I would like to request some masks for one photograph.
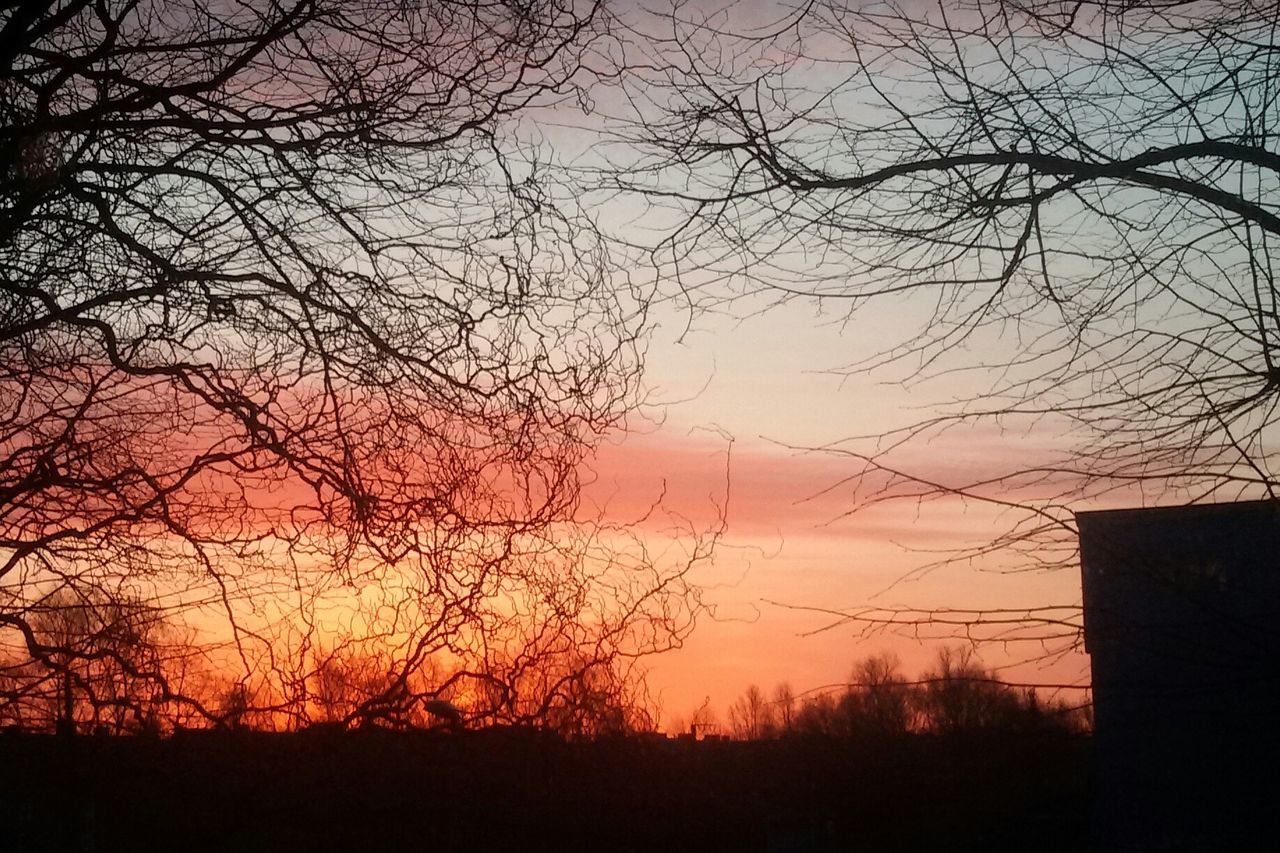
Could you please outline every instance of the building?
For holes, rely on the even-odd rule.
[[[1276,806],[1280,673],[1280,501],[1238,503],[1078,513],[1086,649],[1091,656],[1095,735],[1095,822],[1103,841],[1118,849],[1226,849],[1258,847],[1258,834]]]

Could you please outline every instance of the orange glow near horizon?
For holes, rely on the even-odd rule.
[[[649,689],[662,710],[661,723],[686,717],[705,702],[720,715],[749,684],[767,689],[786,681],[798,694],[845,681],[855,661],[886,650],[899,657],[908,676],[925,671],[943,640],[887,630],[864,636],[849,625],[823,631],[836,617],[813,610],[843,611],[868,605],[887,607],[987,607],[1079,602],[1078,579],[1070,573],[1009,577],[964,564],[917,576],[912,571],[936,558],[936,551],[983,539],[993,528],[991,511],[957,502],[881,504],[849,514],[853,496],[844,480],[857,467],[836,455],[798,452],[751,436],[750,427],[761,422],[776,433],[809,438],[830,419],[853,432],[873,430],[886,416],[864,407],[859,421],[841,409],[849,399],[827,391],[824,405],[813,402],[825,390],[795,372],[809,359],[819,359],[820,349],[803,353],[805,361],[789,364],[751,346],[749,323],[745,339],[728,337],[694,351],[694,362],[725,346],[731,350],[701,396],[670,410],[681,417],[663,425],[613,437],[583,469],[582,518],[633,528],[655,542],[714,528],[723,516],[727,531],[711,563],[697,567],[691,580],[705,589],[706,610],[682,648],[648,659]],[[233,473],[211,468],[192,487],[215,510],[219,493],[242,502],[248,513],[221,520],[193,503],[191,522],[216,531],[223,521],[266,531],[300,506],[314,506],[317,496],[295,477],[263,475],[233,480]],[[933,447],[918,460],[939,481],[969,477],[1007,459],[1014,447],[995,432],[970,432],[943,448]],[[1087,664],[1079,653],[1042,665],[1014,667],[1009,680],[1074,684],[1087,680]],[[172,594],[192,601],[191,619],[218,633],[216,592],[190,587]],[[163,436],[174,452],[217,443],[215,438],[198,431]],[[1025,650],[984,647],[984,664],[998,668],[1023,662]],[[283,563],[319,571],[325,543],[315,542],[311,554],[281,555]],[[703,381],[697,374],[681,375],[659,359],[657,377],[677,389]],[[341,623],[341,607],[334,605],[335,622],[319,625],[318,641],[360,631]],[[807,347],[816,339],[834,353],[840,336],[809,334]],[[761,411],[764,394],[774,404]]]
[[[930,668],[940,647],[958,642],[905,630],[884,630],[865,635],[849,625],[821,631],[836,619],[803,608],[842,610],[863,606],[975,608],[1036,606],[1048,603],[1079,604],[1079,582],[1072,572],[1054,572],[1037,578],[986,572],[981,565],[956,564],[917,577],[912,570],[937,558],[937,550],[977,541],[994,528],[990,510],[949,501],[924,507],[890,502],[848,515],[849,495],[829,488],[849,472],[835,459],[766,445],[708,438],[705,432],[675,437],[660,429],[604,448],[593,466],[598,478],[585,490],[586,501],[620,520],[639,518],[660,496],[665,509],[698,523],[709,524],[721,506],[727,506],[727,532],[713,563],[694,579],[705,586],[709,610],[683,648],[652,660],[649,685],[662,707],[664,724],[687,717],[706,700],[719,715],[751,683],[768,690],[785,681],[798,693],[844,683],[856,661],[885,651],[900,658],[904,675],[915,676]],[[980,646],[980,660],[1014,682],[1087,685],[1088,662],[1081,652],[1030,664],[1027,647]],[[960,453],[947,456],[947,467],[967,466]]]

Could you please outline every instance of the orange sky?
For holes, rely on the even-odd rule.
[[[768,689],[785,679],[798,693],[844,680],[857,659],[882,651],[895,651],[911,675],[928,666],[940,642],[889,633],[862,638],[849,626],[813,634],[832,618],[799,608],[1036,606],[1079,602],[1079,580],[1074,572],[1011,575],[990,572],[991,564],[955,565],[903,580],[942,549],[980,542],[996,530],[989,508],[958,503],[888,504],[845,518],[852,501],[848,488],[828,490],[853,470],[847,460],[789,450],[787,446],[820,446],[858,435],[871,435],[919,420],[944,403],[965,395],[964,381],[913,387],[902,374],[844,376],[829,371],[871,356],[909,337],[929,313],[929,306],[891,298],[866,306],[847,324],[838,301],[822,312],[810,303],[747,299],[727,314],[690,317],[676,305],[659,307],[646,376],[648,403],[627,436],[603,447],[584,501],[615,519],[637,518],[664,491],[666,509],[687,516],[695,527],[713,524],[720,509],[727,506],[727,532],[712,564],[697,569],[709,608],[684,648],[651,661],[650,686],[666,718],[687,716],[707,698],[719,714],[752,682]],[[1053,444],[1054,435],[1011,437],[988,430],[971,430],[918,450],[911,460],[940,481],[957,482]],[[1004,673],[1012,680],[1074,683],[1087,680],[1087,661],[1077,654],[1051,666],[1025,665]],[[1032,657],[1039,650],[1016,646],[979,649],[987,665],[1002,666]],[[549,123],[542,131],[564,160],[573,160],[572,133],[554,131]],[[626,225],[631,211],[616,206],[597,212],[608,226]],[[1013,344],[995,340],[990,364],[1002,363]],[[590,134],[576,134],[578,146],[590,146]],[[755,14],[773,4],[756,2]]]
[[[683,649],[653,660],[649,684],[661,700],[665,718],[686,717],[708,697],[719,714],[751,682],[768,689],[786,679],[797,692],[845,680],[855,660],[882,650],[896,651],[910,675],[928,666],[940,642],[884,633],[863,639],[849,626],[805,636],[832,621],[826,616],[769,603],[836,609],[862,606],[955,607],[1033,606],[1079,603],[1079,580],[1074,571],[1009,575],[984,571],[995,564],[954,565],[903,582],[903,576],[938,556],[928,551],[981,542],[999,528],[990,508],[957,502],[887,504],[844,517],[852,502],[847,488],[822,493],[853,470],[838,457],[793,451],[783,444],[815,446],[917,420],[939,401],[929,390],[880,385],[881,376],[846,380],[820,371],[870,353],[892,331],[898,306],[887,304],[867,312],[863,322],[840,329],[801,305],[782,306],[752,319],[705,318],[679,344],[663,337],[683,334],[681,318],[673,316],[663,323],[651,349],[648,375],[657,423],[636,422],[633,433],[602,450],[586,500],[616,518],[635,518],[665,490],[665,507],[707,525],[727,499],[729,528],[713,564],[695,578],[710,588],[706,599],[713,607]],[[987,427],[957,434],[912,453],[912,462],[938,480],[955,482],[991,471],[1052,444],[1052,436],[1004,436]],[[1030,663],[1004,672],[1010,680],[1058,684],[1087,681],[1087,658],[1075,654],[1050,666]],[[1040,648],[1015,645],[979,649],[986,664],[1001,667],[1039,654]]]

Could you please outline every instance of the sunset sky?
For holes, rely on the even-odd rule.
[[[650,660],[649,687],[661,704],[664,721],[683,720],[706,700],[723,720],[728,706],[750,683],[770,690],[784,680],[798,693],[844,682],[856,660],[884,651],[895,653],[909,676],[928,668],[940,646],[962,641],[943,628],[919,639],[906,630],[865,636],[847,625],[820,632],[835,619],[803,608],[998,608],[1080,604],[1079,578],[1075,571],[1001,573],[1009,562],[996,557],[912,574],[947,551],[988,543],[1010,518],[974,502],[892,503],[854,513],[851,486],[841,484],[857,467],[838,455],[804,451],[909,426],[988,388],[993,378],[980,367],[1006,364],[1019,343],[986,332],[955,354],[968,372],[925,381],[905,362],[870,374],[846,369],[902,344],[930,323],[930,294],[880,298],[851,311],[842,301],[789,300],[766,293],[744,296],[709,312],[689,306],[678,293],[657,308],[646,363],[647,406],[629,422],[630,432],[606,444],[595,464],[600,479],[586,494],[614,514],[638,513],[666,489],[666,505],[707,526],[728,497],[727,531],[712,565],[698,569],[709,609],[683,649]],[[913,472],[953,486],[1062,449],[1061,433],[1044,421],[1031,430],[1014,424],[1005,432],[987,423],[908,449]],[[635,107],[611,87],[598,87],[590,117],[569,106],[544,113],[529,128],[562,163],[590,169],[636,156],[627,146],[613,143],[604,128]],[[976,646],[981,660],[1014,682],[1087,685],[1089,660],[1080,652],[1037,660],[1062,645],[1013,644]],[[605,194],[589,199],[594,217],[623,240],[650,243],[672,221],[634,197]],[[701,3],[681,10],[682,17],[710,19],[740,33],[773,24],[793,11],[790,3],[760,2]],[[839,84],[846,69],[818,62],[803,67],[803,85],[818,89]],[[623,19],[657,33],[663,22],[618,5]],[[825,49],[843,50],[839,45],[813,45],[815,59]],[[726,495],[726,457],[732,444]]]
[[[834,620],[826,615],[782,606],[848,609],[862,606],[975,608],[1079,604],[1079,580],[1074,572],[1000,574],[994,560],[948,566],[917,578],[906,575],[937,558],[936,549],[958,548],[988,539],[999,520],[987,507],[959,502],[888,504],[845,517],[852,504],[846,487],[828,491],[854,469],[838,457],[790,449],[819,446],[915,421],[947,397],[935,388],[909,389],[885,382],[895,374],[845,377],[827,371],[874,354],[892,337],[899,314],[910,314],[911,306],[880,304],[845,325],[811,306],[795,302],[743,320],[725,316],[698,319],[687,335],[678,312],[664,319],[650,351],[648,378],[656,423],[635,422],[636,431],[601,453],[599,481],[588,495],[605,495],[614,511],[654,499],[666,482],[668,504],[708,524],[726,493],[725,467],[730,438],[727,535],[712,567],[699,570],[711,609],[684,648],[654,660],[649,681],[667,719],[687,716],[707,698],[719,714],[750,683],[768,689],[787,680],[798,693],[845,680],[855,660],[882,651],[896,652],[909,675],[927,668],[943,639],[888,632],[865,637],[847,626],[812,634]],[[954,434],[919,451],[925,471],[953,483],[1000,465],[1044,436],[1001,435],[989,428]],[[1028,645],[982,645],[980,658],[1012,680],[1058,684],[1088,683],[1088,659],[1078,652],[1049,663],[1023,663],[1045,650]]]
[[[117,304],[140,365],[118,366],[115,337],[77,320],[67,334],[88,339],[78,380],[98,395],[98,367],[154,378],[160,396],[130,377],[104,398],[102,421],[94,463],[163,470],[188,516],[137,520],[114,493],[100,503],[103,518],[132,534],[179,530],[188,538],[149,560],[195,566],[199,582],[174,581],[239,633],[219,561],[245,569],[237,603],[260,608],[256,586],[283,564],[290,609],[306,574],[322,593],[379,590],[378,572],[419,571],[425,600],[463,621],[392,616],[387,637],[429,626],[437,653],[465,634],[468,654],[495,666],[487,641],[500,624],[541,635],[556,613],[572,623],[561,639],[583,654],[587,627],[614,642],[601,664],[641,658],[665,720],[684,718],[705,702],[720,715],[746,687],[788,683],[799,696],[844,682],[857,660],[891,651],[909,676],[925,671],[943,645],[967,642],[1005,680],[1054,687],[1086,685],[1071,511],[1250,496],[1273,485],[1257,461],[1269,459],[1277,368],[1270,352],[1276,298],[1263,299],[1250,222],[1228,242],[1209,216],[1144,173],[1159,146],[1188,135],[1162,106],[1146,120],[1147,60],[1096,67],[1094,30],[1048,38],[1038,17],[1007,31],[949,3],[797,4],[782,0],[691,0],[658,7],[618,0],[596,26],[551,8],[574,49],[550,64],[504,4],[474,6],[475,19],[374,3],[368,25],[343,22],[322,62],[286,50],[227,85],[228,115],[314,110],[312,85],[343,105],[364,78],[393,131],[371,143],[365,119],[330,130],[329,105],[278,133],[320,133],[316,140],[193,136],[203,178],[177,171],[162,133],[137,157],[85,147],[74,169],[30,143],[32,200],[58,170],[102,193],[133,169],[139,234],[171,228],[174,247],[203,242],[180,277],[126,239],[122,254],[67,265],[87,295],[76,312]],[[75,524],[82,485],[14,472],[16,484],[53,508],[34,528],[53,545]],[[54,422],[98,421],[63,401],[63,369],[6,377],[18,399],[32,386]],[[37,217],[27,244],[55,255],[94,246]],[[687,540],[721,529],[715,553],[669,575]],[[78,559],[109,573],[146,574],[86,543]],[[290,621],[267,615],[309,642],[350,628]],[[586,550],[578,535],[627,538],[638,550]],[[687,603],[703,605],[683,648],[646,658],[685,632]],[[332,289],[331,318],[311,329],[315,288]],[[36,264],[54,295],[67,288],[61,261]],[[74,197],[86,234],[100,233],[102,210]],[[305,164],[267,180],[284,161],[259,151],[276,145]],[[327,153],[330,133],[350,147],[358,169]],[[1166,168],[1207,156],[1180,140]],[[171,326],[170,283],[181,281],[182,326]],[[1243,107],[1213,103],[1209,134]],[[1032,627],[1002,629],[994,613],[1026,614]],[[209,266],[233,271],[215,294],[205,282]],[[146,285],[111,293],[119,269]],[[1002,95],[1005,84],[1045,89],[1034,97]],[[227,164],[246,198],[226,199]],[[585,455],[585,489],[565,473]],[[1161,57],[1170,76],[1184,66],[1176,50]],[[601,581],[614,568],[637,586]],[[473,598],[495,606],[478,623]],[[222,207],[236,229],[212,225]]]
[[[237,0],[12,0],[0,14],[0,769],[0,826],[19,848],[131,850],[160,837],[172,848],[284,849],[921,850],[1252,849],[1273,800],[1280,509],[1280,4],[1125,0]]]
[[[949,550],[985,544],[1002,532],[1010,517],[974,502],[892,503],[848,515],[854,504],[850,486],[840,484],[857,469],[851,460],[812,450],[909,426],[989,387],[995,375],[981,366],[1007,364],[1019,343],[988,332],[978,333],[954,355],[966,372],[929,379],[917,376],[908,361],[870,373],[846,369],[901,345],[930,324],[931,295],[883,297],[850,310],[841,300],[782,300],[772,293],[741,296],[708,312],[690,305],[664,281],[658,286],[671,297],[654,311],[644,379],[649,404],[629,422],[630,432],[607,444],[595,464],[600,478],[586,496],[617,514],[637,513],[666,488],[667,505],[707,525],[728,496],[727,532],[711,566],[698,570],[710,607],[684,648],[651,660],[649,684],[667,720],[685,718],[706,699],[719,715],[751,683],[768,690],[784,680],[798,693],[845,681],[856,659],[887,650],[897,654],[907,675],[926,670],[940,646],[961,640],[888,631],[864,638],[849,626],[813,633],[835,620],[803,608],[851,609],[860,607],[961,608],[1077,606],[1081,598],[1076,571],[1005,574],[999,557],[944,567],[923,576],[911,574]],[[952,486],[1050,456],[1063,447],[1061,431],[1044,421],[1031,428],[1013,423],[1004,431],[986,423],[907,449],[913,472]],[[609,87],[599,87],[590,117],[569,106],[541,114],[529,128],[561,162],[588,170],[636,156],[626,145],[612,144],[605,127],[634,108]],[[1080,652],[1036,661],[1054,646],[984,644],[976,648],[983,662],[1014,682],[1087,685],[1089,660]],[[588,199],[594,217],[616,236],[650,244],[672,221],[633,196],[603,194]],[[790,4],[763,2],[700,3],[683,11],[745,32],[786,17]],[[804,84],[815,89],[838,85],[846,68],[818,64],[803,67]],[[622,19],[659,27],[650,16],[628,16],[621,5]],[[638,279],[663,272],[640,269]]]

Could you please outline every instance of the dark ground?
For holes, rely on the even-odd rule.
[[[872,743],[798,739],[752,743],[625,740],[571,743],[522,731],[455,734],[370,732],[278,734],[195,732],[168,739],[0,736],[0,849],[8,851],[86,851],[187,850],[266,851],[491,850],[1032,851],[1046,853],[1087,849],[1089,739],[1065,735],[1005,735],[947,740],[924,736]]]

